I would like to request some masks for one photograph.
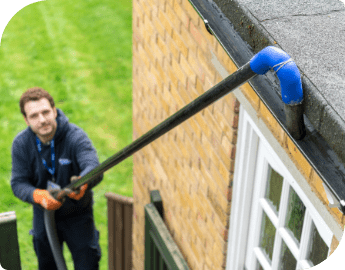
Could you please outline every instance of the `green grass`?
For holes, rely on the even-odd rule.
[[[54,98],[57,107],[63,110],[71,122],[84,129],[92,141],[98,153],[100,163],[132,142],[132,54],[131,1],[125,0],[48,0],[29,5],[17,13],[8,24],[3,34],[0,49],[0,93],[1,97],[0,116],[0,187],[2,191],[0,205],[0,212],[16,211],[22,269],[37,269],[37,262],[29,232],[32,227],[32,206],[15,198],[10,187],[11,169],[11,147],[13,139],[18,132],[27,128],[19,109],[19,98],[26,89],[35,86],[40,86],[49,91]],[[102,250],[101,269],[108,269],[108,262],[106,200],[104,193],[108,191],[127,196],[132,196],[132,157],[124,161],[104,174],[104,179],[94,190],[95,198],[94,211],[96,225],[102,235],[100,241]],[[66,245],[64,253],[69,269],[73,269],[73,263]]]

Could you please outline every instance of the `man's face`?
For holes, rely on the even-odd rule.
[[[24,117],[27,124],[32,130],[44,143],[52,139],[56,131],[57,125],[56,119],[57,115],[56,107],[52,108],[47,98],[43,98],[37,101],[29,101],[24,105],[24,109],[26,113],[26,117]]]

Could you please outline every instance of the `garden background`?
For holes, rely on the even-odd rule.
[[[19,200],[14,196],[10,185],[11,173],[11,150],[12,142],[16,134],[27,127],[20,112],[19,99],[23,92],[30,87],[39,86],[50,92],[56,103],[56,107],[62,109],[71,122],[82,128],[88,135],[97,151],[101,163],[127,145],[132,142],[132,1],[125,0],[46,0],[29,5],[18,12],[7,25],[2,36],[0,50],[0,94],[1,98],[0,115],[0,187],[1,191],[0,212],[15,211],[17,218],[18,234],[22,269],[37,269],[37,259],[33,249],[32,236],[28,234],[32,226],[32,206]],[[94,212],[96,225],[101,235],[100,242],[102,250],[100,269],[108,269],[107,203],[104,192],[112,192],[126,196],[132,196],[132,157],[124,161],[104,174],[104,180],[94,189]],[[64,254],[68,269],[74,269],[70,253],[65,243]]]

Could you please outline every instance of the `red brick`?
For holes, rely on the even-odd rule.
[[[166,8],[166,13],[167,17],[171,22],[173,26],[174,29],[179,33],[180,33],[181,22],[179,18],[175,13],[173,10],[172,5],[167,5]]]
[[[215,110],[213,115],[220,128],[230,141],[233,141],[234,137],[234,133],[235,131],[233,125],[234,127],[234,122],[236,122],[236,115],[233,116],[235,117],[228,119],[226,119],[223,114],[216,110]]]
[[[194,143],[196,149],[199,155],[202,160],[206,165],[206,168],[208,168],[210,159],[209,158],[209,157],[205,151],[205,150],[199,140],[195,140]]]
[[[138,46],[138,51],[141,59],[145,65],[148,70],[150,67],[150,60],[148,56],[147,56],[145,51],[143,47],[141,45],[140,43]]]
[[[145,43],[144,44],[144,49],[146,54],[150,60],[150,62],[154,64],[155,62],[155,57],[153,53],[152,54],[152,49],[148,42],[147,42]]]
[[[230,168],[226,167],[222,162],[220,162],[218,168],[217,168],[220,174],[224,180],[227,186],[229,185],[230,176],[230,172],[233,172],[232,161],[230,164]],[[225,194],[226,189],[224,186],[222,189],[222,190]]]
[[[161,51],[157,44],[154,41],[151,46],[151,50],[154,52],[155,60],[161,65],[163,65],[163,63],[165,56]]]
[[[185,104],[186,105],[192,101],[192,99],[189,94],[188,91],[190,91],[186,88],[188,87],[186,87],[181,84],[179,84],[178,89],[178,91]]]
[[[199,125],[198,125],[196,117],[195,116],[191,118],[188,121],[190,124],[194,132],[195,137],[193,139],[199,140],[201,137],[201,130]]]
[[[142,23],[143,20],[143,14],[144,16],[143,10],[141,6],[138,2],[134,1],[133,2],[133,18],[136,17],[138,17]]]
[[[182,109],[185,105],[185,103],[178,92],[176,87],[171,87],[171,91],[170,91],[173,98],[177,104],[178,108],[177,108],[178,110]]]
[[[189,58],[192,54],[195,58],[197,51],[197,44],[195,40],[193,38],[190,33],[185,27],[181,26],[181,36],[187,47],[189,51]]]
[[[163,87],[163,85],[168,85],[168,79],[166,74],[164,70],[163,69],[162,65],[158,62],[156,64],[156,68],[163,83],[160,87],[159,91],[162,91]]]
[[[157,17],[158,11],[158,9],[159,1],[155,0],[144,0],[147,1],[148,5],[149,7],[150,5],[151,11],[152,18],[153,18]],[[135,14],[134,11],[133,14]]]
[[[173,58],[172,59],[172,68],[174,72],[177,76],[179,81],[185,86],[186,86],[186,80],[187,78],[185,74],[182,70],[180,66],[177,61]]]
[[[172,37],[177,46],[181,52],[184,56],[186,59],[188,55],[188,49],[182,38],[177,32],[174,28],[172,35]]]
[[[198,76],[196,79],[196,89],[200,96],[201,95],[205,92],[205,91],[203,87],[203,84],[200,78]]]
[[[191,84],[193,83],[190,82],[190,80],[188,80],[187,90],[189,95],[192,99],[193,100],[199,97],[200,96],[197,92],[195,86]]]
[[[194,131],[191,126],[188,120],[182,123],[181,124],[181,125],[184,129],[186,133],[190,140],[191,140],[193,135],[191,135],[195,132]]]
[[[194,39],[201,48],[202,49],[204,53],[208,51],[208,48],[207,41],[204,37],[200,32],[198,28],[192,23],[194,22],[190,22],[190,32]]]
[[[236,65],[232,62],[229,56],[224,49],[218,42],[217,45],[217,49],[216,56],[218,60],[219,60],[222,65],[228,72],[230,74],[234,73],[237,69]]]
[[[199,18],[199,23],[200,31],[201,35],[205,38],[206,42],[210,45],[208,46],[209,48],[210,46],[215,53],[216,49],[218,42],[214,36],[208,32],[204,23],[200,17]]]
[[[169,37],[167,37],[166,44],[167,44],[170,51],[172,55],[179,64],[179,60],[180,52],[174,41]]]
[[[167,46],[163,39],[164,38],[160,35],[157,35],[157,37],[156,41],[157,45],[164,56],[168,58],[169,54],[169,51]]]
[[[205,74],[204,70],[201,65],[197,57],[193,56],[189,54],[188,58],[188,62],[191,67],[196,75],[200,78],[200,80],[202,83],[203,84],[205,76]]]
[[[165,78],[164,73],[160,73],[157,68],[153,67],[151,69],[151,73],[152,73],[155,79],[154,80],[155,84],[154,91],[155,94],[158,90],[158,89],[162,89],[162,86],[163,88]],[[159,63],[157,63],[156,67],[159,67]],[[158,109],[157,106],[156,109]],[[161,76],[162,75],[164,76]]]
[[[207,122],[206,122],[204,117],[203,117],[201,113],[199,113],[195,115],[195,117],[202,130],[206,135],[209,138],[211,135],[212,131],[209,126]]]
[[[157,32],[152,22],[149,18],[148,15],[145,14],[144,17],[144,33],[142,33],[146,42],[150,42],[154,41],[155,43],[156,37],[155,39],[156,35]]]
[[[168,89],[168,87],[164,87],[163,89],[164,91],[162,97],[167,103],[167,104],[169,107],[169,114],[173,114],[170,112],[172,112],[172,108],[176,107],[176,103],[174,99],[171,94],[171,93]]]
[[[180,57],[180,65],[183,70],[190,80],[191,84],[194,85],[195,85],[196,77],[196,75],[191,68],[185,57],[182,54]]]
[[[233,119],[235,114],[236,114],[231,106],[226,102],[225,103],[223,109],[223,114],[226,120],[230,122],[231,120],[232,119]]]
[[[223,135],[221,140],[221,144],[226,154],[229,156],[231,155],[231,150],[233,146],[233,144],[228,140],[227,136]]]
[[[213,76],[206,75],[205,77],[204,86],[205,91],[207,91],[212,88],[215,84],[214,85],[214,81],[215,80],[211,79],[215,77]]]
[[[165,6],[165,11],[173,6],[173,1],[175,0],[165,0],[166,5]]]
[[[178,135],[176,142],[177,144],[177,145],[182,153],[182,155],[186,158],[188,158],[190,154],[187,150],[187,149],[181,138],[180,139]],[[180,131],[181,133],[181,130]]]
[[[201,142],[203,147],[210,158],[211,160],[212,154],[210,153],[215,153],[214,148],[213,149],[212,145],[209,140],[206,136],[205,133],[202,133],[201,136]],[[219,161],[214,162],[217,163],[219,163]]]
[[[185,9],[182,9],[178,1],[176,0],[175,0],[173,6],[174,11],[181,21],[183,26],[187,29],[188,29],[190,19],[189,18],[184,10]]]
[[[206,121],[213,132],[219,136],[222,134],[222,130],[219,125],[219,124],[213,116],[210,111],[211,110],[205,110],[204,117],[205,121]],[[211,138],[211,134],[210,133],[210,137],[207,138]]]
[[[173,28],[172,25],[170,21],[166,16],[162,10],[159,10],[158,13],[158,18],[161,23],[164,27],[168,35],[171,37]]]
[[[170,79],[171,83],[170,88],[174,86],[174,87],[178,87],[178,80],[177,76],[174,72],[172,68],[170,67],[167,71],[169,79]],[[173,111],[175,112],[174,108]]]
[[[164,41],[165,39],[165,33],[166,31],[163,25],[157,17],[155,18],[153,18],[153,24],[155,27],[157,31]]]
[[[182,6],[187,14],[191,19],[196,26],[198,24],[198,20],[199,16],[198,14],[189,1],[183,0],[182,2]]]
[[[147,16],[151,19],[151,8],[148,4],[147,1],[140,1],[140,5],[142,8],[142,9]]]
[[[227,175],[221,174],[218,168],[211,162],[210,165],[210,174],[212,178],[220,189],[221,191],[225,191],[226,190],[229,183],[229,178],[228,176],[230,173]]]
[[[198,48],[198,53],[197,51],[198,58],[204,70],[207,74],[205,75],[208,76],[211,80],[213,85],[213,81],[215,77],[215,68],[213,68],[213,64],[211,64],[210,60],[210,56],[209,54],[205,54],[205,52],[204,52]]]

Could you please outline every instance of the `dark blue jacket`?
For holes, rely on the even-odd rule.
[[[36,136],[29,127],[22,131],[14,138],[12,146],[12,167],[11,186],[15,196],[24,201],[33,204],[34,212],[34,234],[40,234],[44,228],[43,217],[43,207],[33,202],[33,193],[36,188],[43,189],[47,189],[47,181],[52,179],[51,175],[42,163],[42,157],[46,160],[48,167],[52,167],[51,160],[51,146],[42,144],[42,150],[41,155],[38,151],[36,143]],[[71,123],[69,123],[68,119],[60,109],[57,109],[57,129],[54,137],[55,143],[55,182],[63,188],[69,184],[71,176],[83,176],[99,165],[97,153],[86,133],[82,129]],[[103,179],[103,174],[99,178],[89,183],[88,188],[83,198],[78,201],[66,197],[66,201],[63,204],[55,213],[56,219],[67,219],[71,216],[75,216],[92,212],[93,194],[91,188],[95,186]]]

